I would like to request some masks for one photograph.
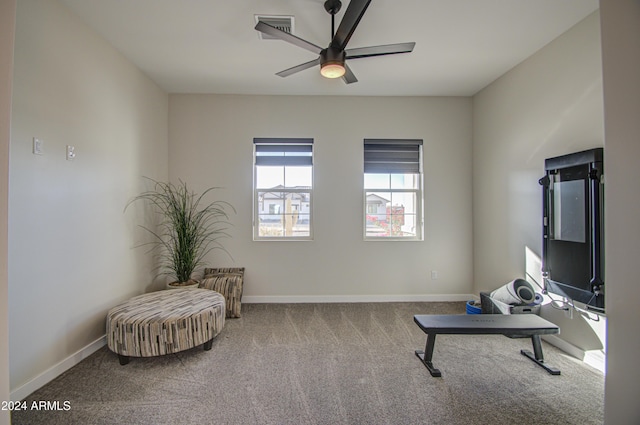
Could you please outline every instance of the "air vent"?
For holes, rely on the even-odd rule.
[[[255,15],[255,20],[256,24],[260,21],[264,22],[285,32],[292,34],[294,33],[294,16],[273,16]],[[277,40],[277,38],[263,33],[258,31],[259,39],[268,40]]]

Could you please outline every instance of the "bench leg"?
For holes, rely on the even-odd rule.
[[[120,365],[125,365],[129,363],[129,356],[122,355],[118,354],[119,361]]]
[[[433,352],[435,343],[436,333],[428,333],[427,336],[426,346],[424,351],[420,350],[415,350],[415,354],[421,361],[429,371],[432,377],[442,377],[441,371],[433,366],[432,362]]]
[[[553,375],[559,375],[561,374],[560,370],[545,364],[542,349],[540,335],[531,335],[534,353],[532,353],[528,350],[521,350],[521,354],[522,354],[546,370]]]

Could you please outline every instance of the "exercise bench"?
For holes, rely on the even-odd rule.
[[[521,354],[530,359],[553,375],[560,375],[560,370],[547,365],[544,361],[541,343],[540,335],[551,334],[557,334],[561,331],[556,325],[534,314],[518,314],[512,315],[490,314],[468,315],[414,315],[414,322],[427,334],[427,338],[425,350],[416,350],[415,354],[427,368],[433,377],[442,377],[441,371],[433,366],[432,360],[436,335],[441,334],[495,334],[502,335],[512,338],[524,338],[531,337],[534,353],[527,350],[521,350]]]

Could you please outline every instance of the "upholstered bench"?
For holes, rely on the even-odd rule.
[[[214,291],[203,289],[174,289],[160,291],[136,296],[109,310],[106,323],[106,334],[108,348],[119,356],[120,364],[125,366],[129,361],[129,357],[151,357],[179,352],[204,344],[205,351],[211,349],[213,340],[221,331],[225,322],[225,301],[222,295]]]

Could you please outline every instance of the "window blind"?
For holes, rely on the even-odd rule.
[[[312,148],[314,139],[306,138],[254,138],[255,156],[255,164],[259,166],[311,166],[313,163]]]
[[[394,173],[401,174],[421,172],[421,148],[423,141],[418,139],[364,139],[364,173]]]

